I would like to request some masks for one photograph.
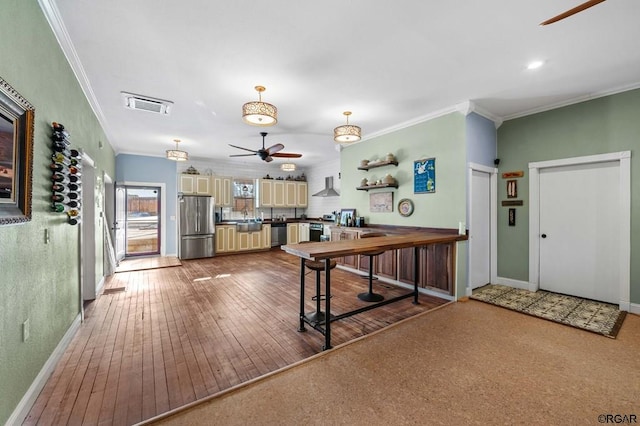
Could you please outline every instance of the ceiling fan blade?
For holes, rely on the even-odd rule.
[[[272,162],[273,160],[274,159],[270,156],[268,156],[264,158],[264,161],[267,162]]]
[[[236,154],[234,155],[230,155],[230,157],[238,157],[249,156],[253,156],[257,154]]]
[[[275,153],[270,155],[274,157],[287,158],[298,158],[302,157],[302,154],[294,153]]]
[[[277,144],[275,144],[265,150],[271,155],[280,151],[283,149],[284,149],[284,145],[283,145],[279,143]]]
[[[239,146],[234,145],[230,144],[229,145],[229,146],[240,149],[248,151],[255,153],[257,152],[257,151],[250,149]]]
[[[590,0],[585,2],[563,13],[556,16],[545,21],[540,24],[542,26],[550,24],[561,20],[580,12],[589,8],[605,1],[606,0]]]

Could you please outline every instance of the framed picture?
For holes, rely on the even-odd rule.
[[[370,212],[393,212],[393,192],[382,192],[378,193],[370,193]]]
[[[507,198],[517,198],[517,181],[515,180],[509,180],[505,183],[507,183]]]
[[[436,189],[435,160],[435,158],[428,158],[414,161],[414,193],[435,193]]]
[[[509,208],[508,211],[508,226],[515,226],[516,222],[516,209],[514,208]]]
[[[351,218],[355,219],[355,215],[356,209],[352,208],[350,209],[341,209],[340,218],[340,225],[344,226],[348,226],[348,222],[347,221]]]
[[[33,137],[34,123],[34,107],[11,87],[4,79],[0,78],[0,225],[24,222],[31,220],[32,200]]]

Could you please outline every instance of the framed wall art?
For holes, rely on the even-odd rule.
[[[0,225],[24,222],[31,220],[32,200],[33,139],[34,123],[34,107],[4,80],[0,77]]]
[[[370,194],[370,212],[383,212],[381,213],[389,212],[393,212],[393,192],[381,192],[379,193],[374,193]]]
[[[505,183],[507,183],[507,198],[517,198],[517,181],[515,180],[509,180]]]
[[[436,189],[435,159],[436,158],[429,158],[427,159],[422,159],[414,161],[414,193],[435,193]]]

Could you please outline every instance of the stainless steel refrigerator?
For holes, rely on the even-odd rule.
[[[213,197],[207,196],[190,196],[180,196],[178,201],[179,209],[179,236],[180,240],[179,259],[186,259],[212,257],[215,255],[215,223],[214,219],[215,207],[215,202]]]

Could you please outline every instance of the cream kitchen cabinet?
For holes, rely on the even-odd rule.
[[[296,182],[296,190],[297,200],[296,198],[297,206],[295,207],[302,207],[306,208],[308,205],[308,186],[307,182]]]
[[[265,249],[270,249],[271,247],[271,225],[269,224],[263,224],[262,227],[262,248]]]
[[[224,253],[237,251],[236,236],[237,234],[235,225],[216,225],[216,253]]]
[[[232,177],[224,176],[212,176],[212,194],[215,200],[216,207],[232,207],[233,198],[232,195]]]
[[[285,180],[272,180],[273,189],[272,194],[273,207],[286,207],[285,198]]]
[[[237,235],[238,251],[255,250],[262,249],[262,235],[263,231],[249,232],[238,232]]]
[[[278,180],[272,179],[260,179],[258,185],[258,207],[285,207],[289,208],[308,207],[308,186],[307,182]]]
[[[273,180],[269,179],[259,179],[258,185],[258,201],[257,206],[261,208],[264,207],[274,207],[273,200]]]
[[[179,192],[189,195],[213,195],[212,182],[211,176],[202,175],[186,174],[181,174],[179,182]]]
[[[287,226],[287,244],[297,244],[299,241],[299,224],[297,223],[288,223]]]
[[[308,187],[307,182],[295,181],[285,181],[285,206],[294,208],[301,207],[307,207],[308,203]]]

